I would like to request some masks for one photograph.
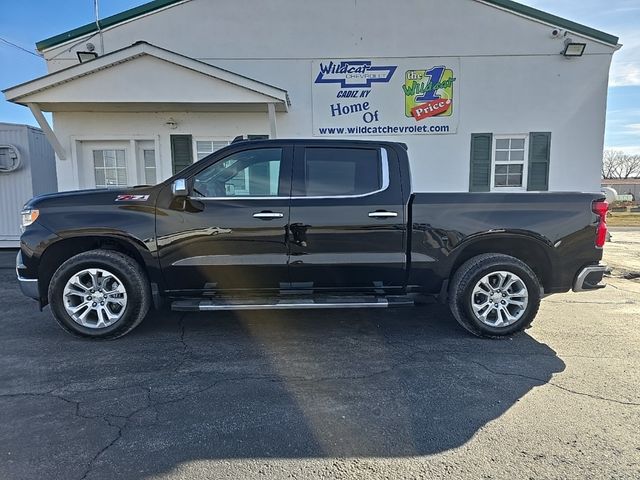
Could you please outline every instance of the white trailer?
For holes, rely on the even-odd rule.
[[[57,191],[55,155],[42,130],[31,126],[5,123],[0,123],[0,248],[14,248],[19,246],[20,230],[20,211],[25,202],[34,196]]]

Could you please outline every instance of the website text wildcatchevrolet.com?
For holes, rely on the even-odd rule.
[[[422,125],[400,126],[375,126],[367,125],[369,126],[345,127],[332,127],[318,128],[320,135],[334,135],[347,134],[351,135],[358,134],[364,135],[383,134],[388,134],[435,133],[448,133],[450,128],[448,125]]]

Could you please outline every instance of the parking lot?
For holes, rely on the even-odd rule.
[[[374,479],[425,478],[580,478],[640,478],[640,282],[618,267],[629,257],[640,258],[639,231],[614,231],[610,262],[615,266],[608,288],[592,293],[555,295],[545,300],[532,329],[512,339],[495,341],[473,338],[459,328],[445,307],[438,305],[391,310],[250,312],[207,314],[155,313],[127,338],[101,344],[73,339],[56,326],[48,309],[39,314],[34,302],[21,297],[12,268],[0,268],[0,479],[225,478],[369,478]]]

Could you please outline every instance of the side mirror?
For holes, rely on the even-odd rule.
[[[185,197],[189,195],[186,179],[182,178],[175,180],[172,184],[172,192],[174,196],[179,197]]]

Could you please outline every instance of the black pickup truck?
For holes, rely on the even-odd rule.
[[[413,193],[406,145],[388,142],[321,140],[261,140],[235,143],[194,164],[157,186],[70,192],[40,196],[28,201],[22,213],[24,231],[16,271],[24,294],[37,300],[43,309],[49,303],[56,321],[69,333],[93,339],[113,339],[127,334],[142,321],[150,309],[169,303],[175,311],[203,311],[255,309],[386,307],[412,305],[433,296],[449,304],[455,319],[472,334],[493,337],[509,335],[527,328],[535,317],[542,297],[554,293],[598,289],[606,267],[599,264],[605,239],[607,205],[601,193]]]

